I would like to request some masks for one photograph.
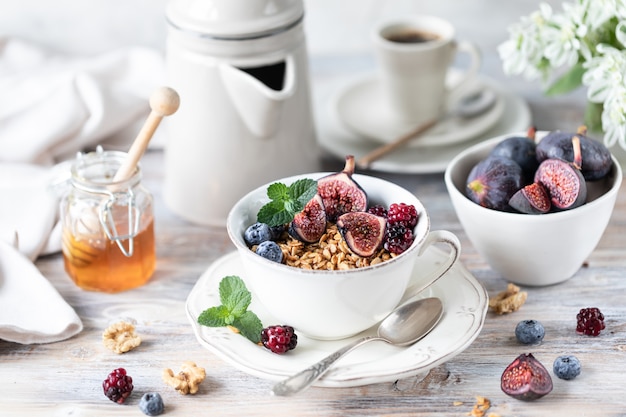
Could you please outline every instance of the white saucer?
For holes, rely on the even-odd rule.
[[[444,315],[435,329],[418,343],[409,347],[395,347],[382,343],[372,342],[350,353],[325,374],[315,385],[327,387],[342,387],[357,386],[383,382],[390,382],[424,373],[459,354],[473,342],[482,328],[488,307],[488,295],[479,282],[461,265],[457,264],[443,277],[424,292],[423,297],[436,296],[442,299],[444,306]],[[357,337],[374,334],[375,330],[371,329],[355,337],[337,341],[321,341],[299,336],[298,347],[284,355],[278,355],[225,328],[211,328],[197,324],[197,318],[203,310],[220,304],[218,289],[220,280],[227,275],[237,275],[245,280],[238,253],[231,253],[215,261],[198,280],[187,298],[186,311],[197,338],[202,345],[233,366],[253,376],[276,381],[280,380],[315,363]],[[427,273],[446,258],[446,253],[431,246],[416,262],[416,273]],[[249,309],[257,314],[265,326],[277,323],[253,298]]]
[[[373,73],[349,84],[338,92],[335,98],[333,107],[337,112],[338,118],[350,130],[354,133],[378,143],[387,143],[414,129],[416,125],[397,120],[395,116],[387,102],[380,80]],[[463,142],[483,133],[497,122],[503,113],[505,104],[504,99],[500,94],[496,94],[496,102],[482,115],[468,119],[456,117],[446,118],[423,134],[411,141],[408,146],[420,147],[445,146]],[[457,70],[451,70],[447,77],[449,85],[453,85],[462,74]],[[468,91],[476,91],[485,84],[479,77],[473,84],[466,87]],[[454,108],[454,101],[449,107]]]
[[[504,104],[503,112],[498,121],[493,126],[477,136],[462,142],[446,146],[424,147],[407,147],[390,153],[371,164],[370,168],[377,171],[408,174],[419,174],[440,173],[444,172],[447,165],[457,154],[469,147],[486,139],[510,133],[525,132],[531,125],[531,114],[528,105],[520,98],[490,78],[482,77],[484,83],[494,89],[503,100]],[[364,138],[347,129],[340,120],[332,104],[336,98],[336,92],[349,82],[355,76],[335,78],[320,84],[315,97],[314,107],[318,142],[323,149],[333,156],[343,161],[347,155],[353,155],[358,159],[381,145]]]

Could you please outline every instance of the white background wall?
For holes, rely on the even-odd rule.
[[[63,51],[80,54],[96,53],[127,45],[143,45],[163,49],[166,35],[164,12],[167,0],[0,0],[0,36],[19,36]],[[377,20],[384,17],[415,13],[435,14],[450,20],[457,26],[459,38],[471,33],[480,40],[483,49],[490,52],[507,37],[506,27],[511,23],[518,20],[520,15],[529,13],[537,8],[539,1],[534,0],[304,0],[307,13],[305,23],[310,54],[368,53],[369,49],[368,31]],[[548,0],[557,9],[562,1]]]

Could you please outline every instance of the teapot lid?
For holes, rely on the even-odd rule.
[[[174,27],[183,30],[195,32],[209,37],[225,39],[244,39],[254,37],[268,36],[297,22],[303,17],[304,9],[302,0],[169,0],[166,10],[167,21]]]

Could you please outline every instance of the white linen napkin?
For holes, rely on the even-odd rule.
[[[0,319],[0,338],[21,343],[46,343],[65,339],[81,331],[82,324],[79,318],[32,262],[40,255],[58,252],[60,248],[60,228],[58,224],[58,196],[51,193],[49,187],[55,168],[69,166],[60,162],[75,158],[76,152],[102,145],[105,150],[127,150],[150,112],[149,98],[153,91],[164,84],[164,60],[161,52],[147,48],[131,47],[91,57],[77,57],[60,54],[18,39],[0,37]],[[151,147],[160,146],[162,134],[157,132],[151,142]],[[44,313],[34,307],[44,306]]]
[[[79,333],[83,329],[82,321],[70,305],[69,306],[47,279],[40,273],[33,263],[5,242],[0,241],[0,339],[23,344],[44,343],[54,342],[66,339]]]

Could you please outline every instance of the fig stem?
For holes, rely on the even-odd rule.
[[[575,134],[572,138],[572,142],[574,154],[574,158],[573,163],[575,167],[579,170],[583,169],[582,168],[582,154],[580,142],[580,138],[576,135]]]

